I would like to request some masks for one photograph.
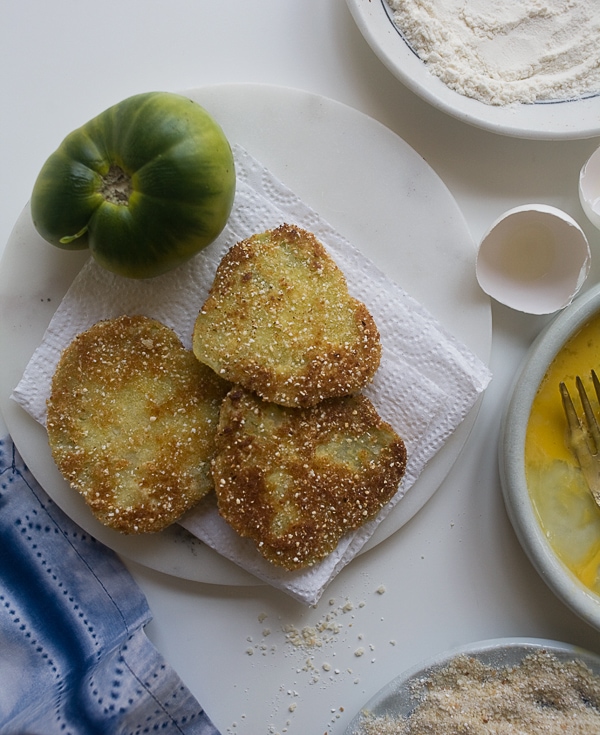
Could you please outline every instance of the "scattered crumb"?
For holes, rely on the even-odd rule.
[[[364,599],[357,602],[345,597],[341,598],[329,597],[321,605],[312,607],[313,612],[300,618],[302,622],[283,622],[279,617],[279,624],[273,624],[272,618],[268,627],[262,625],[269,616],[265,611],[257,616],[258,623],[261,627],[246,639],[248,646],[244,649],[247,656],[261,655],[251,664],[259,666],[263,657],[273,655],[283,649],[283,656],[293,656],[296,660],[290,671],[305,676],[304,684],[308,686],[335,687],[336,682],[347,680],[357,686],[360,682],[360,671],[356,671],[349,665],[352,658],[361,662],[357,667],[370,665],[364,654],[375,649],[375,645],[365,640],[365,634],[353,632],[353,627],[360,623],[359,612],[368,606]],[[274,706],[281,707],[281,721],[276,722],[276,713],[272,712],[267,735],[282,735],[292,729],[290,721],[284,722],[298,709],[299,701],[290,701],[290,697],[301,697],[297,691],[281,686],[274,700]],[[344,707],[332,708],[331,729],[344,711]],[[385,592],[384,584],[372,588],[372,594],[381,595]],[[316,618],[314,611],[320,611],[320,617]],[[238,725],[233,725],[235,732],[239,731]],[[360,641],[359,647],[355,649],[356,641]]]

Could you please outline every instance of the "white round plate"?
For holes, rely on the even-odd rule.
[[[264,85],[225,85],[184,92],[204,106],[219,121],[230,141],[241,145],[422,304],[487,364],[491,348],[491,310],[489,300],[477,285],[475,275],[475,247],[462,214],[446,187],[416,152],[384,126],[352,108],[304,91]],[[79,525],[120,554],[151,568],[183,578],[219,584],[261,584],[252,576],[191,537],[177,525],[155,536],[135,537],[120,535],[96,521],[82,499],[63,482],[50,455],[45,430],[9,398],[67,288],[87,256],[83,253],[68,253],[45,244],[35,232],[26,206],[12,233],[0,266],[0,408],[15,443],[32,472],[53,499]],[[379,527],[367,546],[372,547],[399,529],[427,502],[451,468],[467,438],[478,410],[478,403],[407,494]]]
[[[392,13],[386,0],[347,0],[347,5],[362,35],[383,64],[410,90],[435,107],[466,123],[500,134],[521,138],[554,140],[590,138],[600,134],[600,95],[575,100],[506,106],[492,106],[457,93],[428,71],[427,67],[407,44],[392,19]]]
[[[521,545],[532,563],[546,583],[567,606],[596,629],[600,631],[600,598],[583,585],[558,557],[552,548],[539,522],[529,494],[525,471],[525,442],[531,407],[541,383],[552,361],[569,338],[582,328],[587,321],[600,311],[600,286],[595,286],[579,297],[555,318],[538,337],[529,350],[519,373],[502,422],[499,450],[499,460],[501,483],[507,512]]]
[[[409,716],[415,706],[414,687],[420,685],[424,679],[435,671],[446,666],[458,655],[466,655],[476,658],[485,665],[496,667],[507,667],[518,665],[527,655],[543,650],[553,654],[558,660],[566,662],[576,659],[586,664],[596,676],[600,675],[600,657],[593,653],[569,644],[550,640],[531,638],[501,638],[469,644],[435,657],[410,669],[391,681],[363,706],[346,729],[345,735],[354,735],[359,732],[364,711],[379,717],[387,715],[391,717]]]

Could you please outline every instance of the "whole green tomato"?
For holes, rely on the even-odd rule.
[[[131,278],[148,278],[162,274],[183,263],[216,239],[226,224],[232,207],[236,182],[234,161],[230,146],[221,128],[205,109],[185,96],[163,92],[152,92],[132,96],[109,108],[70,134],[44,164],[35,183],[31,199],[31,212],[34,225],[42,237],[57,247],[69,249],[89,249],[99,264],[111,271]]]

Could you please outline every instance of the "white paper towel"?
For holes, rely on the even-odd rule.
[[[398,493],[376,519],[343,539],[336,550],[319,564],[307,570],[288,573],[263,560],[250,541],[241,538],[219,517],[213,496],[206,499],[182,519],[181,524],[211,547],[268,583],[281,588],[303,602],[314,604],[330,581],[364,545],[382,519],[414,483],[425,466],[466,415],[492,376],[481,360],[446,331],[421,305],[385,276],[381,271],[242,148],[234,145],[237,176],[237,187],[233,210],[225,230],[213,244],[183,266],[157,278],[139,281],[123,278],[106,271],[90,259],[77,276],[52,319],[39,348],[35,351],[12,397],[39,422],[44,424],[52,376],[62,351],[76,335],[98,321],[124,314],[146,314],[173,328],[189,348],[196,316],[208,293],[217,266],[225,252],[240,239],[287,222],[310,230],[320,239],[346,276],[350,293],[367,305],[381,333],[382,361],[373,383],[365,391],[383,418],[405,439],[408,456],[406,473]]]

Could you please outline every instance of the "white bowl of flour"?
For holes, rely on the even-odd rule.
[[[492,0],[347,0],[348,6],[360,30],[379,58],[407,87],[438,108],[466,122],[498,133],[526,138],[569,139],[593,137],[600,133],[600,2],[593,0],[506,0],[502,4]]]

